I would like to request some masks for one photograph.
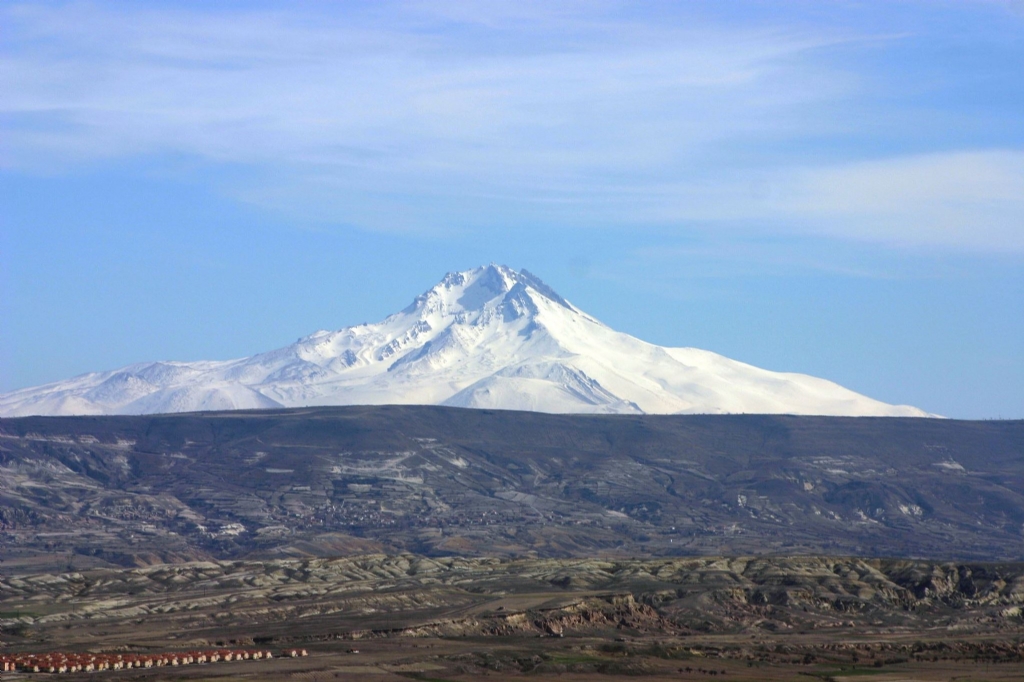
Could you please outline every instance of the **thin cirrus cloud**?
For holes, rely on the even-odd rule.
[[[672,146],[696,144],[728,131],[717,120],[727,106],[744,104],[763,112],[779,105],[771,93],[789,74],[766,74],[775,61],[821,45],[821,41],[750,31],[688,31],[590,30],[609,37],[610,43],[599,46],[597,34],[563,44],[549,39],[499,56],[471,46],[465,36],[395,28],[370,30],[338,21],[330,27],[297,24],[275,16],[174,15],[98,16],[88,13],[74,21],[59,12],[21,11],[15,17],[37,41],[5,59],[6,110],[11,115],[57,116],[67,128],[43,127],[49,137],[85,154],[148,152],[169,147],[218,159],[347,162],[347,155],[334,156],[333,146],[379,152],[405,165],[437,166],[504,152],[492,165],[591,165],[596,155],[612,166],[632,158],[649,165],[666,155],[661,144],[648,144],[633,152],[618,147],[624,139],[650,128],[664,129]],[[747,114],[731,117],[739,129],[755,119]],[[38,146],[39,139],[17,130],[18,139]]]
[[[659,188],[658,218],[663,221],[728,221],[732,224],[769,224],[787,233],[841,238],[906,247],[918,246],[964,248],[974,251],[1024,252],[1024,152],[1001,150],[978,150],[909,155],[847,163],[780,169],[769,172],[754,172],[728,183],[689,183]]]
[[[806,170],[797,174],[784,196],[769,208],[797,217],[823,233],[910,245],[929,244],[953,246],[971,245],[1024,252],[1024,152],[996,150],[926,154],[863,162],[829,168]]]
[[[6,172],[72,172],[84,164],[180,154],[209,164],[242,169],[220,180],[225,193],[303,218],[385,230],[481,226],[500,216],[512,223],[641,227],[700,223],[705,229],[726,230],[739,223],[749,230],[816,234],[896,244],[1022,251],[1022,153],[1011,149],[898,153],[871,160],[834,158],[807,164],[798,151],[812,140],[839,137],[852,125],[845,108],[862,100],[871,75],[828,55],[862,42],[899,41],[900,36],[852,35],[835,29],[763,25],[631,13],[620,5],[489,4],[487,11],[460,3],[348,6],[335,12],[205,11],[178,9],[105,9],[97,5],[9,6],[0,12],[8,31],[0,58],[0,163]]]

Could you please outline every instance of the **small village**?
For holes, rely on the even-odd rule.
[[[211,664],[225,662],[255,660],[270,660],[276,657],[271,650],[227,649],[213,649],[164,653],[142,654],[105,654],[64,652],[0,655],[0,672],[49,673],[53,674],[83,672],[113,671],[140,668],[146,669],[155,667]],[[279,652],[278,657],[293,658],[308,656],[307,649],[293,648]]]

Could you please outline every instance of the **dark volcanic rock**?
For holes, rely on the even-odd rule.
[[[409,551],[430,555],[645,556],[728,554],[837,554],[1001,560],[1024,559],[1024,422],[767,416],[580,416],[446,408],[387,406],[142,416],[0,419],[0,554],[8,564],[135,565],[209,558],[319,556]],[[954,577],[908,576],[908,590],[940,590]],[[958,594],[970,589],[971,576],[957,576]]]

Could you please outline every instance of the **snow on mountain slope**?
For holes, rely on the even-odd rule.
[[[699,349],[658,347],[609,328],[570,304],[529,272],[493,265],[448,275],[404,310],[379,323],[314,333],[289,346],[247,358],[218,362],[163,362],[145,363],[0,395],[0,415],[130,414],[324,405],[405,403],[572,413],[774,413],[845,415],[929,416],[915,407],[884,404],[825,380],[798,374],[770,372]]]

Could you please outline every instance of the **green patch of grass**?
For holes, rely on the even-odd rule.
[[[605,659],[592,655],[581,653],[577,654],[557,652],[559,653],[549,653],[548,658],[551,663],[566,665],[595,665],[606,662]]]

